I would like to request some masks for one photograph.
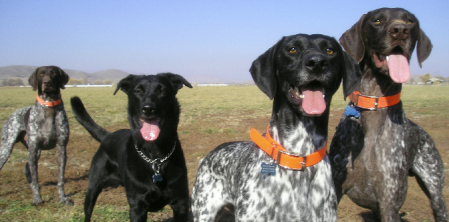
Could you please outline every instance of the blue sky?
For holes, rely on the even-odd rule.
[[[449,1],[418,1],[414,0],[400,1],[386,0],[370,1],[317,1],[304,0],[288,1],[268,1],[262,0],[252,1],[173,1],[169,0],[125,1],[24,1],[0,0],[0,66],[17,65],[56,65],[62,68],[93,72],[109,69],[117,69],[136,74],[152,74],[168,71],[183,75],[192,82],[203,80],[230,82],[250,82],[251,78],[248,71],[252,61],[274,44],[283,36],[304,33],[310,34],[317,33],[333,36],[337,39],[359,19],[361,15],[371,10],[382,7],[402,7],[413,13],[419,18],[421,27],[431,40],[434,47],[431,55],[423,64],[423,69],[419,68],[414,54],[411,63],[411,75],[430,73],[434,75],[449,76],[449,62],[446,54],[449,50]]]

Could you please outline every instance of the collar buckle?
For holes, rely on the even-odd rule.
[[[358,107],[370,110],[371,111],[377,111],[378,109],[379,101],[379,97],[375,96],[369,96],[360,94],[356,94],[355,97],[355,101],[353,102],[356,107]],[[375,99],[374,106],[375,107],[369,108],[362,107],[358,105],[360,95],[361,96],[363,97]]]
[[[283,150],[279,149],[276,158],[276,162],[278,165],[288,169],[293,169],[288,167],[287,167],[280,164],[281,154],[283,154],[303,159],[301,163],[300,161],[301,167],[300,169],[296,169],[294,170],[304,171],[306,167],[306,163],[307,157],[304,157],[300,156],[296,153],[285,150]]]

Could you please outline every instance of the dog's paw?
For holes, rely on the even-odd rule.
[[[32,206],[37,206],[43,204],[43,202],[41,198],[34,198],[32,204]]]
[[[65,198],[61,198],[60,200],[62,204],[73,206],[74,205],[73,201],[68,198],[69,197],[63,197]]]

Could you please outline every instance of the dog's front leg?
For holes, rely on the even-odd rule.
[[[57,146],[58,152],[58,157],[59,167],[58,178],[57,189],[58,187],[59,197],[60,201],[64,204],[71,205],[73,205],[73,202],[65,195],[64,188],[64,176],[66,163],[67,157],[66,150],[66,146],[64,145],[59,145]]]
[[[140,205],[136,203],[132,204],[130,202],[130,211],[129,213],[130,221],[136,222],[141,221],[139,222],[143,222],[147,221],[148,214],[147,211],[146,206]]]
[[[28,154],[28,162],[25,169],[25,173],[33,193],[33,200],[32,204],[35,205],[41,204],[43,202],[40,193],[40,187],[38,183],[38,167],[37,163],[40,156],[40,151],[36,146],[36,144],[31,144],[29,145]]]
[[[190,221],[194,219],[190,216],[192,215],[189,216],[189,201],[180,200],[178,200],[171,204],[170,205],[173,210],[173,217],[174,221],[178,222],[179,221]],[[187,190],[187,194],[188,196],[188,191]],[[188,197],[186,199],[188,200]]]

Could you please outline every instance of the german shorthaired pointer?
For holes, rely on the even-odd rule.
[[[0,170],[9,157],[16,142],[21,142],[28,150],[28,161],[25,167],[25,174],[33,192],[33,205],[39,204],[43,202],[40,194],[40,187],[38,183],[38,160],[40,156],[41,150],[48,150],[57,147],[59,166],[57,187],[58,187],[60,201],[65,204],[73,205],[73,202],[64,194],[64,174],[66,162],[66,148],[69,138],[69,125],[63,103],[61,99],[60,89],[64,89],[69,79],[68,75],[58,67],[54,66],[44,66],[36,69],[29,78],[29,83],[38,94],[34,105],[17,110],[11,115],[3,126],[2,133],[2,140],[0,150]]]
[[[357,87],[359,72],[356,62],[344,52],[336,40],[328,36],[299,34],[284,37],[253,62],[250,72],[256,84],[270,99],[274,99],[272,117],[265,137],[261,136],[255,129],[251,130],[250,136],[254,142],[231,142],[220,145],[201,160],[192,196],[192,210],[195,221],[213,221],[224,206],[234,206],[236,221],[335,221],[337,217],[337,202],[331,176],[330,164],[326,152],[329,110],[332,97],[344,79],[344,91],[347,96]]]
[[[84,204],[85,222],[90,220],[97,199],[102,190],[107,187],[124,186],[130,209],[130,221],[146,221],[148,212],[160,211],[168,204],[173,209],[174,221],[187,221],[189,209],[189,196],[187,170],[183,153],[177,132],[180,112],[180,108],[176,96],[178,90],[185,86],[192,88],[191,84],[180,75],[168,73],[153,75],[130,75],[120,81],[114,94],[120,89],[128,95],[128,118],[131,129],[123,129],[110,133],[95,123],[87,112],[78,96],[71,99],[72,109],[76,118],[101,145],[93,158],[89,174],[89,183]]]
[[[356,24],[342,35],[340,42],[345,49],[354,59],[358,61],[362,72],[360,89],[350,96],[351,101],[344,114],[333,139],[330,150],[330,157],[338,201],[345,193],[358,205],[372,210],[379,221],[400,221],[399,211],[406,197],[407,191],[407,176],[415,176],[422,189],[430,199],[434,215],[436,221],[448,221],[447,209],[442,194],[444,183],[444,172],[443,163],[431,137],[420,127],[405,117],[400,96],[402,84],[408,80],[410,75],[408,62],[417,42],[418,61],[420,65],[430,54],[432,47],[431,42],[420,28],[418,20],[414,15],[404,9],[396,8],[382,8],[370,12],[362,16]]]

